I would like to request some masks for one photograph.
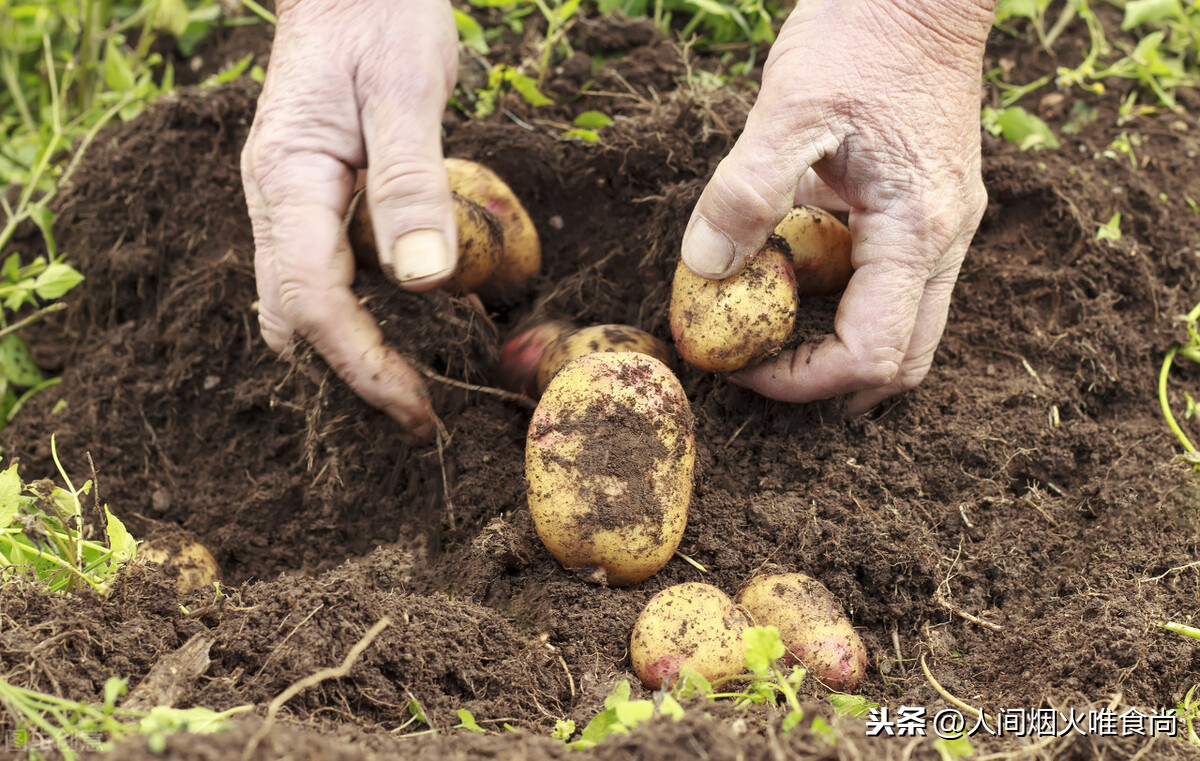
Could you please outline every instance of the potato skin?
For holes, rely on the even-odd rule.
[[[831,689],[848,692],[855,691],[865,674],[867,661],[865,646],[833,595],[818,581],[802,573],[764,574],[755,578],[738,593],[737,600],[757,625],[776,626],[779,630],[786,650],[785,663],[802,665],[812,676]]]
[[[168,575],[174,576],[178,594],[183,595],[196,589],[210,585],[221,580],[221,572],[214,557],[206,547],[186,533],[176,533],[141,542],[136,550],[136,557],[162,566]]]
[[[458,237],[458,264],[452,277],[440,287],[444,290],[458,294],[471,293],[487,282],[502,261],[505,243],[500,222],[482,206],[460,195],[451,193]],[[376,269],[380,266],[370,211],[363,190],[352,197],[347,233],[356,262],[360,267]]]
[[[497,218],[502,228],[504,244],[502,259],[481,291],[488,296],[504,296],[524,287],[530,278],[540,270],[542,255],[540,239],[530,216],[510,187],[490,169],[475,162],[457,158],[446,158],[443,162],[448,174],[451,190],[481,205]]]
[[[669,562],[684,532],[691,493],[695,454],[693,417],[679,381],[662,362],[641,353],[591,353],[568,364],[552,379],[533,414],[528,431],[526,457],[529,508],[539,537],[554,557],[567,568],[581,571],[591,580],[613,586],[625,586],[648,578]]]
[[[682,667],[689,667],[711,681],[743,672],[745,657],[743,634],[750,622],[726,594],[714,586],[696,582],[690,582],[670,587],[656,594],[648,603],[635,623],[630,642],[630,652],[633,670],[648,689],[660,689],[665,683],[669,687]]]
[[[723,280],[713,281],[694,274],[681,260],[674,276],[670,314],[670,323],[677,350],[686,361],[701,370],[721,372],[735,372],[776,352],[791,334],[795,321],[798,303],[795,287],[795,276],[790,260],[776,240],[769,240],[766,246],[750,261],[742,272]]]
[[[820,208],[802,205],[794,207],[774,231],[788,243],[796,276],[797,291],[800,296],[819,296],[832,295],[844,290],[854,272],[851,256],[852,248],[852,237],[848,228],[832,214]]]
[[[521,393],[536,399],[544,388],[538,381],[538,371],[548,346],[563,334],[575,330],[576,326],[567,321],[554,319],[537,324],[516,334],[505,343],[501,350],[498,378],[500,387],[515,393]]]
[[[539,392],[544,389],[559,370],[571,361],[587,354],[597,352],[617,352],[634,351],[649,355],[670,366],[672,362],[672,356],[665,343],[645,331],[631,326],[616,324],[607,324],[584,327],[562,333],[547,345],[538,367],[537,384]]]

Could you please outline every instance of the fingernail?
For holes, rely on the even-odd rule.
[[[451,256],[443,234],[439,231],[431,229],[421,229],[404,234],[395,241],[392,248],[392,268],[396,279],[402,283],[432,278],[436,276],[449,275],[454,268],[455,262]]]
[[[721,276],[729,270],[734,258],[734,248],[732,240],[706,220],[699,218],[685,239],[683,250],[686,263],[699,273],[711,276]]]

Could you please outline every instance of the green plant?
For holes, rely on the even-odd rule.
[[[0,578],[10,576],[21,569],[29,572],[53,591],[74,591],[82,582],[100,595],[108,591],[110,578],[120,565],[133,558],[136,552],[136,542],[107,506],[103,507],[105,543],[84,539],[82,534],[83,516],[80,494],[90,494],[91,480],[76,491],[59,461],[55,441],[51,438],[51,450],[54,461],[67,488],[63,489],[45,479],[22,485],[15,462],[0,474]]]
[[[1195,696],[1200,685],[1193,685],[1178,704],[1175,710],[1186,729],[1185,740],[1193,745],[1200,746],[1200,737],[1197,733],[1196,724],[1200,719],[1200,697]]]
[[[1186,343],[1172,345],[1167,352],[1160,367],[1158,382],[1158,392],[1161,409],[1168,425],[1186,451],[1178,457],[1192,466],[1194,470],[1200,470],[1200,453],[1179,424],[1171,409],[1167,391],[1169,373],[1176,356],[1182,356],[1200,365],[1200,330],[1197,325],[1200,315],[1200,302],[1190,312],[1179,318],[1184,323],[1188,338]],[[1186,405],[1184,413],[1185,419],[1190,419],[1200,410],[1191,395],[1186,392],[1184,394]]]
[[[97,752],[111,751],[113,743],[132,736],[147,736],[151,752],[160,753],[165,749],[165,737],[173,732],[212,733],[221,731],[227,718],[254,708],[249,705],[239,706],[220,713],[201,707],[181,709],[159,706],[145,711],[118,707],[115,700],[126,692],[127,680],[113,676],[105,682],[103,702],[98,704],[79,702],[16,686],[0,678],[0,702],[16,720],[17,728],[13,736],[18,750],[25,749],[32,758],[41,758],[39,751],[51,746],[68,761],[78,758],[80,748]]]

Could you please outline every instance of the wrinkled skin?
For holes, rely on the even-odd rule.
[[[765,66],[761,90],[745,129],[699,199],[683,242],[683,260],[698,274],[719,279],[739,270],[795,202],[849,211],[855,272],[840,302],[833,336],[818,344],[807,344],[735,377],[738,382],[780,401],[806,401],[852,393],[846,412],[860,414],[891,395],[912,388],[926,376],[945,325],[953,287],[968,246],[987,203],[980,170],[980,82],[983,51],[996,3],[980,0],[801,0],[784,26]]]
[[[757,250],[794,201],[850,210],[856,272],[843,297],[835,327],[837,336],[740,375],[740,382],[778,399],[801,401],[856,391],[849,410],[860,411],[919,382],[927,372],[944,325],[952,286],[986,201],[979,173],[979,72],[994,1],[982,0],[800,0],[772,50],[759,97],[743,134],[703,194],[684,240],[683,259],[698,273],[719,278],[740,269],[748,252]],[[255,240],[260,325],[268,347],[283,352],[296,336],[306,339],[359,395],[423,438],[432,434],[434,415],[422,378],[383,342],[381,330],[350,292],[355,264],[341,227],[354,183],[354,169],[370,166],[366,190],[382,265],[402,286],[416,291],[434,287],[451,277],[458,247],[440,139],[441,116],[456,79],[457,36],[448,0],[280,0],[274,51],[242,162],[242,172]],[[702,219],[721,232],[704,239]]]

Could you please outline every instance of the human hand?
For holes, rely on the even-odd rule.
[[[457,34],[448,0],[280,0],[274,49],[255,117],[242,157],[242,176],[254,234],[260,327],[267,345],[280,353],[296,335],[306,339],[359,396],[423,438],[433,433],[434,417],[423,379],[384,341],[379,326],[351,292],[355,264],[342,226],[358,168],[369,166],[366,187],[382,268],[409,290],[424,290],[448,279],[457,263],[457,243],[447,175],[442,163],[441,118],[457,74]]]
[[[683,240],[683,259],[695,273],[715,279],[739,272],[794,203],[810,203],[834,210],[849,210],[855,272],[839,303],[834,335],[815,345],[806,344],[735,376],[735,381],[775,399],[800,402],[853,393],[846,412],[860,414],[891,395],[915,387],[927,374],[946,322],[951,293],[964,256],[987,203],[980,168],[980,90],[982,55],[996,3],[985,0],[800,0],[782,29],[765,66],[761,91],[743,132],[700,197]]]

